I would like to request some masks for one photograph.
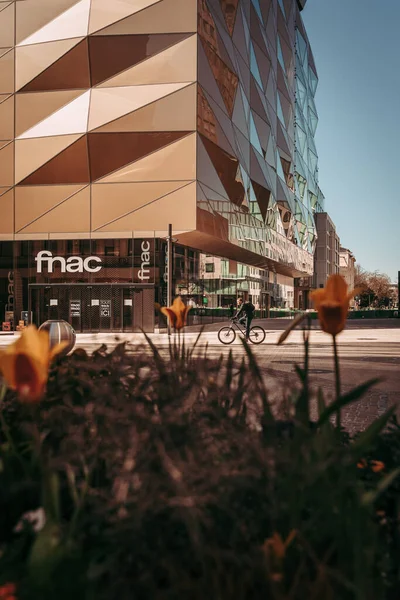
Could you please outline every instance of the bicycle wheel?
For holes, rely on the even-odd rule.
[[[236,337],[236,333],[234,329],[231,327],[227,326],[222,328],[218,331],[218,338],[221,343],[226,344],[230,344],[234,341]]]
[[[262,327],[258,326],[254,326],[250,328],[250,333],[249,337],[250,341],[254,344],[261,344],[264,340],[266,336],[265,331]]]

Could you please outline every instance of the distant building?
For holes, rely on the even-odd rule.
[[[320,288],[325,286],[327,280],[330,275],[339,273],[340,263],[340,239],[336,232],[336,228],[328,213],[322,212],[315,215],[316,219],[317,233],[318,237],[314,259],[314,265],[313,288]]]
[[[349,288],[349,290],[353,290],[355,286],[355,266],[356,260],[352,252],[348,248],[340,247],[340,257],[339,272],[344,278]],[[351,301],[351,306],[355,305],[354,304],[354,300]]]
[[[315,213],[315,218],[317,233],[317,242],[314,257],[314,275],[311,277],[295,279],[295,307],[302,309],[310,308],[309,303],[309,290],[325,287],[327,280],[330,275],[339,273],[340,267],[340,239],[336,232],[336,228],[328,213],[324,212]]]

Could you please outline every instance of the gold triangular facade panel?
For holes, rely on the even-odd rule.
[[[164,0],[146,9],[102,30],[94,35],[118,35],[131,34],[154,33],[197,33],[197,0]]]
[[[101,229],[102,232],[115,231],[162,230],[160,231],[168,230],[168,224],[173,221],[175,231],[190,231],[196,229],[196,182],[191,182],[178,190],[146,206],[135,211],[128,215],[117,220]]]
[[[157,151],[148,156],[122,168],[101,180],[101,183],[120,183],[154,181],[162,181],[192,180],[196,179],[196,134],[194,133]]]
[[[95,131],[99,132],[160,131],[194,131],[196,128],[196,105],[197,85],[193,84],[185,87],[181,90],[148,105],[134,112],[101,127]]]
[[[16,136],[20,136],[26,131],[39,123],[58,110],[69,103],[82,94],[82,90],[64,90],[60,91],[40,92],[16,94]]]
[[[0,104],[0,140],[9,140],[13,139],[14,135],[14,100],[12,96]]]
[[[9,141],[0,151],[0,187],[8,187],[13,185],[14,163],[14,143]]]
[[[80,191],[51,210],[28,226],[22,229],[20,233],[45,233],[49,232],[56,233],[61,233],[65,232],[70,233],[90,232],[90,187],[88,186]]]
[[[15,145],[15,182],[18,183],[35,171],[76,141],[83,136],[79,135],[67,135],[65,136],[16,140]]]
[[[84,38],[77,38],[52,42],[44,44],[38,44],[31,46],[16,47],[16,90],[19,90],[54,63],[65,54],[80,42]]]
[[[185,87],[185,84],[179,83],[168,83],[170,84],[146,85],[130,87],[104,88],[97,88],[92,90],[92,95],[89,119],[89,131],[96,129],[103,125],[139,109],[143,106],[149,104],[174,92]]]
[[[184,181],[164,181],[162,182],[122,183],[117,185],[113,184],[93,184],[92,189],[92,229],[97,230],[114,221],[147,204],[152,204],[155,200],[168,194],[188,183]]]
[[[14,234],[14,189],[12,189],[1,195],[0,200],[1,213],[0,224],[0,234]]]
[[[54,19],[77,3],[80,0],[29,0],[29,2],[16,2],[16,44],[20,43]]]
[[[101,84],[99,87],[107,88],[121,86],[127,86],[175,82],[194,82],[197,78],[197,36],[194,35],[134,66]]]
[[[63,186],[59,185],[55,186],[20,186],[15,188],[15,230],[18,232],[39,218],[62,202],[76,193],[85,186],[79,185],[67,185]]]
[[[119,21],[161,1],[162,0],[92,0],[92,4],[90,16],[89,29],[89,35]]]
[[[8,5],[0,5],[0,43],[2,47],[10,47],[14,45],[15,41],[14,37],[15,35],[15,17],[14,4],[12,3]]]
[[[0,50],[0,91],[2,95],[7,94],[9,95],[13,93],[15,89],[15,53],[14,49],[7,49],[2,55]]]
[[[29,45],[66,39],[86,36],[88,32],[91,0],[80,0],[53,20],[49,22],[37,31],[20,43],[19,46]]]
[[[84,134],[87,130],[91,90],[88,90],[48,117],[33,127],[22,134],[19,138],[20,139],[47,137],[77,134]]]

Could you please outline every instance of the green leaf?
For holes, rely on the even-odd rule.
[[[261,371],[251,350],[249,345],[245,339],[241,339],[246,354],[248,359],[249,365],[250,370],[253,375],[255,379],[261,383],[263,383],[263,378],[261,372]]]
[[[264,413],[265,418],[269,420],[270,424],[274,422],[274,418],[270,407],[267,398],[267,394],[262,374],[255,357],[249,345],[245,339],[242,339],[242,343],[246,353],[251,374],[252,374],[255,382],[257,382],[257,390],[263,400],[264,408],[265,412]]]
[[[242,404],[242,401],[245,389],[245,382],[246,366],[244,356],[239,369],[239,376],[237,389],[232,402],[231,408],[232,408],[238,411]]]
[[[60,522],[60,478],[58,473],[52,470],[44,470],[42,476],[42,499],[44,508],[47,516],[51,517],[56,522]]]
[[[227,363],[225,381],[225,389],[230,390],[231,388],[233,377],[233,356],[232,349],[230,349],[228,356]]]
[[[365,453],[369,448],[372,443],[384,428],[398,406],[394,405],[387,410],[382,416],[377,419],[363,432],[359,436],[350,447],[352,454],[356,455]]]
[[[38,534],[32,547],[28,561],[28,568],[33,581],[38,584],[43,585],[48,582],[55,567],[61,558],[59,554],[61,542],[61,530],[59,525],[49,520],[44,527]]]
[[[304,371],[299,365],[295,364],[294,367],[297,374],[298,375],[301,382],[304,383],[305,379],[305,373]]]
[[[307,313],[302,313],[297,316],[287,328],[281,335],[277,343],[277,345],[281,345],[288,337],[293,330],[307,317]]]
[[[3,401],[5,397],[7,389],[7,387],[5,383],[2,383],[0,386],[0,404],[4,402]]]
[[[142,332],[153,353],[156,365],[160,374],[164,374],[165,372],[165,365],[163,360],[157,348],[153,342],[147,334],[142,330]]]
[[[326,409],[326,404],[322,389],[323,388],[319,388],[318,391],[317,399],[318,407],[318,411],[319,419],[321,419],[321,418],[324,413]]]
[[[203,334],[205,327],[204,325],[203,325],[200,330],[196,339],[190,350],[188,352],[188,357],[191,358],[192,358],[194,351],[196,348]]]
[[[400,467],[399,467],[393,471],[380,480],[375,490],[368,492],[363,495],[362,502],[365,505],[373,505],[378,498],[397,478],[400,474]]]
[[[361,398],[371,387],[380,381],[379,377],[366,382],[355,388],[348,393],[341,396],[336,400],[329,405],[320,417],[318,422],[318,426],[320,426],[328,420],[332,414],[336,413],[342,408]]]

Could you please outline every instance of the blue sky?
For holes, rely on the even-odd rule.
[[[367,270],[386,272],[395,282],[400,268],[400,51],[399,43],[400,0],[308,0],[302,14],[315,59],[319,77],[316,101],[319,117],[316,141],[319,158],[319,182],[326,199],[325,208],[335,223],[342,245],[352,250],[358,263]]]

